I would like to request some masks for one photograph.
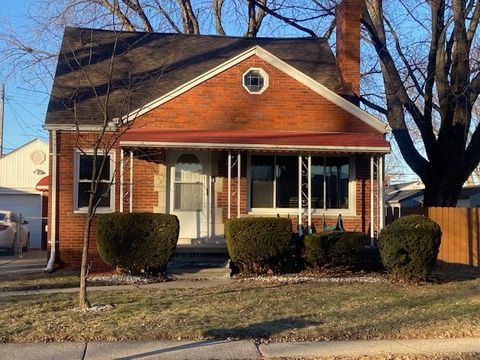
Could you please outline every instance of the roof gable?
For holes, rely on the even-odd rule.
[[[185,83],[166,94],[129,113],[121,118],[122,123],[133,120],[159,106],[167,102],[225,71],[247,59],[255,55],[282,72],[296,80],[308,88],[349,113],[381,133],[388,133],[389,127],[384,123],[320,83],[272,54],[258,45],[230,59],[216,67]]]
[[[111,119],[119,118],[128,119],[154,108],[251,56],[256,55],[381,133],[388,132],[388,126],[339,95],[346,93],[340,80],[334,56],[325,38],[242,38],[211,36],[107,31],[75,28],[66,28],[44,127],[49,129],[70,128],[76,124],[85,129],[93,130],[102,123],[103,103],[107,96],[107,87],[109,102],[108,112]],[[111,54],[115,54],[113,79],[108,78]]]

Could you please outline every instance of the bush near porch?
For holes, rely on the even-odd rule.
[[[179,222],[177,217],[173,215],[145,213],[114,213],[99,215],[97,219],[97,247],[100,255],[106,263],[134,275],[143,274],[155,275],[164,273],[168,263],[174,253],[179,235]]]
[[[441,231],[440,227],[437,223],[422,215],[410,215],[398,219],[389,225],[380,232],[378,244],[381,260],[386,268],[392,275],[416,281],[422,280],[426,281],[434,268],[439,250],[441,239]]]
[[[270,272],[278,273],[284,271],[293,264],[290,258],[292,241],[292,223],[290,219],[286,218],[272,218],[268,217],[262,218],[247,218],[231,219],[227,221],[225,228],[225,235],[228,251],[231,259],[241,272],[258,274]]]
[[[304,241],[304,257],[307,264],[316,267],[321,267],[325,265],[339,266],[356,267],[360,264],[361,258],[364,252],[364,249],[368,241],[368,236],[360,232],[347,232],[333,231],[306,235]]]

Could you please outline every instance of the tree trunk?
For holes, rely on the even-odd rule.
[[[424,203],[424,207],[455,207],[460,196],[464,181],[458,177],[452,176],[447,176],[441,177],[441,174],[437,174],[437,176],[431,179],[425,184]]]
[[[90,236],[92,219],[90,215],[91,214],[87,214],[87,218],[85,222],[84,236],[83,243],[82,255],[80,277],[79,304],[79,309],[85,310],[89,308],[90,304],[87,297],[87,286],[86,282],[88,274],[88,252]]]

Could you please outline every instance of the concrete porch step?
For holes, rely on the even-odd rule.
[[[175,252],[175,257],[181,257],[179,256],[188,257],[228,257],[228,253],[226,245],[222,244],[203,244],[199,245],[185,244],[177,244]]]

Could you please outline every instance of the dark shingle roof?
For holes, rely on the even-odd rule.
[[[109,108],[109,118],[119,117],[142,106],[243,52],[257,45],[336,92],[342,91],[334,56],[326,40],[322,38],[251,38],[128,32],[117,33],[110,31],[75,28],[66,28],[64,35],[45,124],[75,124],[73,105],[74,103],[79,124],[95,124],[102,120],[99,99],[105,102],[105,94],[110,93]],[[111,56],[115,51],[111,91],[107,91]],[[95,93],[92,89],[91,83],[95,85]],[[126,102],[126,93],[130,94]]]
[[[423,196],[424,190],[425,189],[415,189],[411,190],[402,190],[398,191],[388,194],[384,197],[386,202],[391,203],[401,202],[408,199],[419,196]]]

